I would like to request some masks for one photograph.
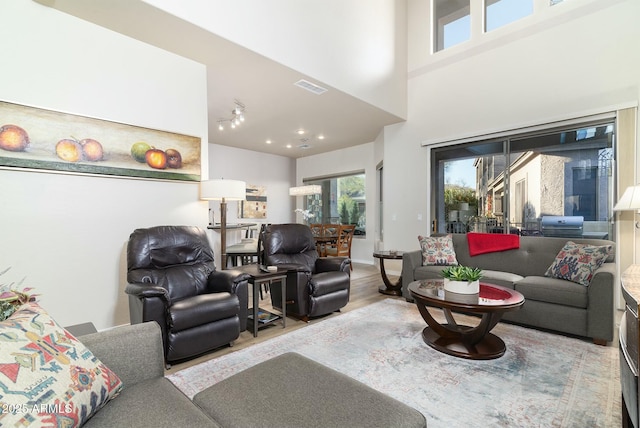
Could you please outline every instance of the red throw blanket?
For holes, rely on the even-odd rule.
[[[468,245],[470,256],[474,256],[486,253],[502,251],[519,248],[519,236],[511,234],[476,233],[467,233]]]

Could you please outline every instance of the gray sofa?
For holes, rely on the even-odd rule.
[[[354,426],[371,427],[426,427],[426,420],[420,412],[357,381],[295,353],[287,353],[256,365],[232,376],[195,395],[192,401],[164,377],[164,356],[160,328],[155,322],[146,322],[78,337],[102,362],[119,376],[124,385],[122,392],[96,413],[84,426],[89,427],[245,427],[258,426],[301,427]],[[265,395],[266,389],[275,393]]]
[[[521,236],[520,241],[520,248],[510,250],[470,256],[465,233],[452,235],[457,260],[459,264],[483,269],[484,275],[481,281],[503,286],[519,291],[525,298],[525,304],[520,310],[504,313],[503,320],[534,327],[585,337],[592,338],[595,343],[603,345],[613,340],[614,328],[614,285],[616,268],[615,259],[615,242],[605,240]],[[596,272],[588,287],[573,282],[543,276],[564,244],[570,240],[577,243],[595,245],[612,245],[613,250],[607,260]],[[423,266],[421,250],[404,252],[402,271],[402,294],[409,301],[413,301],[407,287],[413,280],[441,278],[440,273],[444,266]]]

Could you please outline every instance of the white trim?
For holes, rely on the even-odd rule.
[[[577,115],[549,118],[541,122],[539,121],[520,124],[516,124],[499,129],[491,129],[477,132],[473,134],[468,134],[445,138],[438,138],[422,141],[420,146],[443,146],[502,138],[548,130],[552,128],[567,127],[576,125],[580,125],[586,122],[604,120],[615,119],[617,111],[622,109],[638,107],[638,100],[618,104],[614,106],[609,106],[605,108],[579,113]]]

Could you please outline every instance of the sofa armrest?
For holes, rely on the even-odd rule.
[[[616,275],[616,263],[604,263],[595,273],[588,287],[587,336],[597,340],[605,340],[608,342],[613,340],[614,330],[614,287]]]
[[[96,333],[85,335],[78,338],[93,354],[118,375],[126,387],[142,381],[164,376],[164,353],[160,327],[154,321],[145,323],[122,326]]]
[[[414,251],[404,252],[402,260],[402,295],[408,300],[413,300],[410,295],[408,289],[408,285],[415,280],[414,274],[416,267],[422,266],[422,254],[421,250],[416,250]]]

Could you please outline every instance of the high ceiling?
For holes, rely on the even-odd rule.
[[[217,144],[296,158],[372,142],[386,125],[401,122],[401,118],[305,75],[138,0],[35,0],[41,3],[117,32],[201,63],[207,65],[209,142]],[[224,132],[218,129],[218,120],[231,117],[231,111],[235,106],[234,99],[246,106],[244,123],[231,130],[227,121]],[[329,90],[319,96],[295,85],[301,78]],[[306,133],[301,135],[297,132],[302,129]],[[325,136],[323,140],[318,139],[319,135]]]

